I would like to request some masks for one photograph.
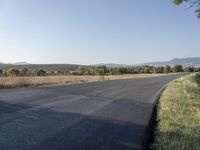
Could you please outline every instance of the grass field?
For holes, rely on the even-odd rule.
[[[152,146],[152,150],[194,150],[200,149],[200,86],[199,88],[200,81],[200,77],[198,74],[194,74],[187,77],[183,81],[180,79],[176,80],[170,83],[169,85],[163,93],[160,99],[157,109],[158,110],[157,115],[157,124],[155,134],[155,140]]]
[[[58,84],[73,83],[90,82],[106,80],[113,80],[122,79],[135,78],[148,77],[159,76],[162,74],[131,74],[129,75],[122,75],[104,76],[49,76],[31,77],[0,77],[0,87],[1,89],[6,88],[24,87],[31,86],[36,86],[47,85]]]

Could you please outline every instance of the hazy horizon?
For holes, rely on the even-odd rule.
[[[121,65],[119,64],[124,65],[137,65],[149,63],[153,63],[166,62],[170,61],[174,59],[181,59],[196,58],[200,58],[200,57],[186,57],[182,58],[178,57],[177,58],[173,58],[168,60],[155,61],[149,62],[145,62],[132,64],[118,63],[109,62],[111,63],[108,62],[108,63],[101,62],[103,63],[89,64],[77,64],[73,63],[75,64],[71,63],[34,63],[24,61],[12,62],[1,62],[0,60],[0,63],[7,64],[19,64],[17,63],[22,64],[20,63],[24,64],[23,63],[32,65],[33,64],[33,65],[37,64],[35,65],[39,64],[37,65],[42,64],[46,65],[50,64],[48,65],[56,64],[54,65],[64,64],[79,65],[96,65],[100,64],[98,65],[105,64],[112,64]]]
[[[165,1],[153,0],[155,1],[109,0],[60,0],[56,1],[50,0],[32,0],[28,1],[24,0],[0,0],[0,62],[9,63],[22,62],[26,62],[34,64],[80,64],[87,65],[104,63],[127,64],[136,64],[161,61],[167,61],[175,58],[196,57],[200,56],[199,45],[199,41],[200,29],[199,31],[200,20],[196,18],[195,14],[192,9],[187,9],[185,5],[178,7],[173,4],[172,0]]]

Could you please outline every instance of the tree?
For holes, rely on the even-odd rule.
[[[179,5],[185,2],[189,3],[190,7],[189,5],[189,8],[196,7],[195,10],[196,14],[197,12],[197,17],[200,18],[200,0],[174,0],[174,3],[177,5]]]
[[[183,72],[183,68],[182,65],[175,65],[173,68],[173,72],[177,73],[178,72]]]
[[[30,73],[28,68],[24,67],[25,68],[22,68],[20,72],[22,76],[30,76]]]
[[[3,70],[0,69],[0,75],[4,74],[3,73]]]
[[[196,68],[195,67],[195,72],[200,72],[200,67]]]
[[[90,73],[94,75],[103,75],[107,73],[109,72],[107,71],[109,71],[105,65],[99,65],[101,66],[96,66],[92,67]]]
[[[20,75],[20,71],[17,69],[11,68],[7,70],[6,73],[7,76],[19,76]]]
[[[171,67],[168,65],[166,65],[164,69],[164,73],[170,73],[171,71]]]
[[[144,69],[144,73],[150,73],[150,67],[148,66],[147,65]]]
[[[186,72],[194,72],[195,71],[194,67],[190,66],[191,67],[187,67],[183,70]]]
[[[39,69],[37,72],[37,76],[45,76],[46,75],[46,71],[42,70],[44,69]]]
[[[164,71],[164,67],[154,67],[153,70],[154,73],[163,73]]]
[[[63,71],[64,75],[69,75],[70,73],[71,72],[67,69]]]
[[[118,70],[120,74],[127,74],[128,70],[126,67],[119,67]]]
[[[79,66],[77,70],[78,73],[79,71],[79,75],[83,75],[85,71],[84,67],[80,66]]]

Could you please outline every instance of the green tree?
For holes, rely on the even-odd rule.
[[[109,72],[107,71],[109,71],[105,65],[102,65],[98,66],[92,67],[90,72],[94,75],[103,75],[107,73]]]
[[[70,71],[67,69],[65,70],[64,71],[64,75],[70,75]]]
[[[30,76],[30,73],[28,68],[25,67],[21,69],[20,74],[23,76]]]
[[[30,69],[29,72],[30,76],[37,76],[38,70],[36,69]]]
[[[41,69],[40,68],[37,72],[37,76],[45,76],[47,74],[45,70]]]
[[[190,9],[192,7],[196,7],[195,10],[196,14],[197,12],[197,17],[200,18],[200,0],[174,0],[174,3],[177,5],[179,5],[185,2],[188,3],[189,3],[190,7],[189,5]]]
[[[164,67],[154,67],[154,71],[152,72],[157,73],[163,73],[164,71]]]
[[[78,75],[83,75],[85,71],[85,68],[81,66],[79,66],[77,70],[77,72],[80,74]]]
[[[171,71],[171,67],[168,65],[166,65],[164,69],[164,73],[170,73]]]
[[[195,67],[195,72],[200,72],[200,67],[196,68]]]
[[[194,67],[190,66],[191,67],[187,67],[183,70],[186,72],[194,72],[195,71]]]
[[[3,76],[4,73],[2,69],[0,69],[0,76]]]
[[[118,69],[116,68],[109,68],[109,72],[111,75],[115,75],[120,74]]]
[[[128,71],[126,67],[119,67],[118,70],[120,74],[127,74],[127,70]]]
[[[147,65],[144,69],[144,73],[150,73],[150,67],[148,66]]]
[[[177,73],[178,72],[183,72],[183,68],[182,65],[175,65],[173,68],[173,72]]]
[[[55,75],[55,72],[51,70],[51,71],[48,72],[48,75],[52,76]]]
[[[7,70],[6,73],[7,76],[19,76],[20,75],[20,71],[17,69],[11,68]]]
[[[102,68],[97,67],[99,68],[95,68],[95,75],[104,75],[105,73],[104,74],[104,69]]]
[[[103,70],[104,74],[108,73],[108,69],[107,69],[106,65],[102,65],[98,67]]]

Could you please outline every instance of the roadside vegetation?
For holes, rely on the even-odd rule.
[[[196,68],[190,67],[184,68],[180,65],[175,65],[177,66],[172,67],[168,65],[164,67],[144,66],[124,67],[106,67],[105,65],[101,65],[99,66],[89,66],[91,67],[80,66],[75,70],[66,69],[58,70],[47,70],[40,68],[42,69],[35,69],[31,67],[27,66],[28,67],[16,68],[0,69],[0,76],[5,77],[16,77],[35,76],[54,76],[73,75],[83,75],[88,76],[107,75],[114,75],[133,74],[143,74],[162,73],[170,73],[175,72],[173,73],[182,72],[191,72],[200,71],[200,68]]]
[[[182,80],[178,79],[170,83],[166,89],[163,93],[160,99],[157,109],[157,123],[155,132],[155,136],[154,143],[152,146],[152,150],[196,150],[200,148],[200,74],[196,73],[186,77]]]
[[[70,70],[66,69],[65,71],[62,67],[62,70],[52,70],[36,69],[26,66],[28,67],[16,68],[10,68],[2,70],[0,68],[0,88],[7,88],[20,87],[33,86],[44,85],[57,84],[72,83],[89,82],[105,80],[112,80],[129,78],[144,77],[149,77],[156,76],[169,73],[188,72],[192,72],[199,71],[200,69],[191,67],[186,68],[182,69],[184,68],[180,65],[177,65],[173,67],[167,65],[167,66],[163,67],[145,66],[123,67],[112,67],[114,68],[103,66],[105,65],[102,65],[98,66],[92,66],[88,67],[80,66],[75,70]]]
[[[0,89],[7,88],[23,87],[32,86],[48,85],[57,84],[73,83],[90,82],[106,80],[115,80],[122,79],[148,77],[159,76],[162,74],[130,74],[128,75],[124,75],[100,76],[76,76],[72,75],[66,76],[41,76],[23,77],[0,77]]]

